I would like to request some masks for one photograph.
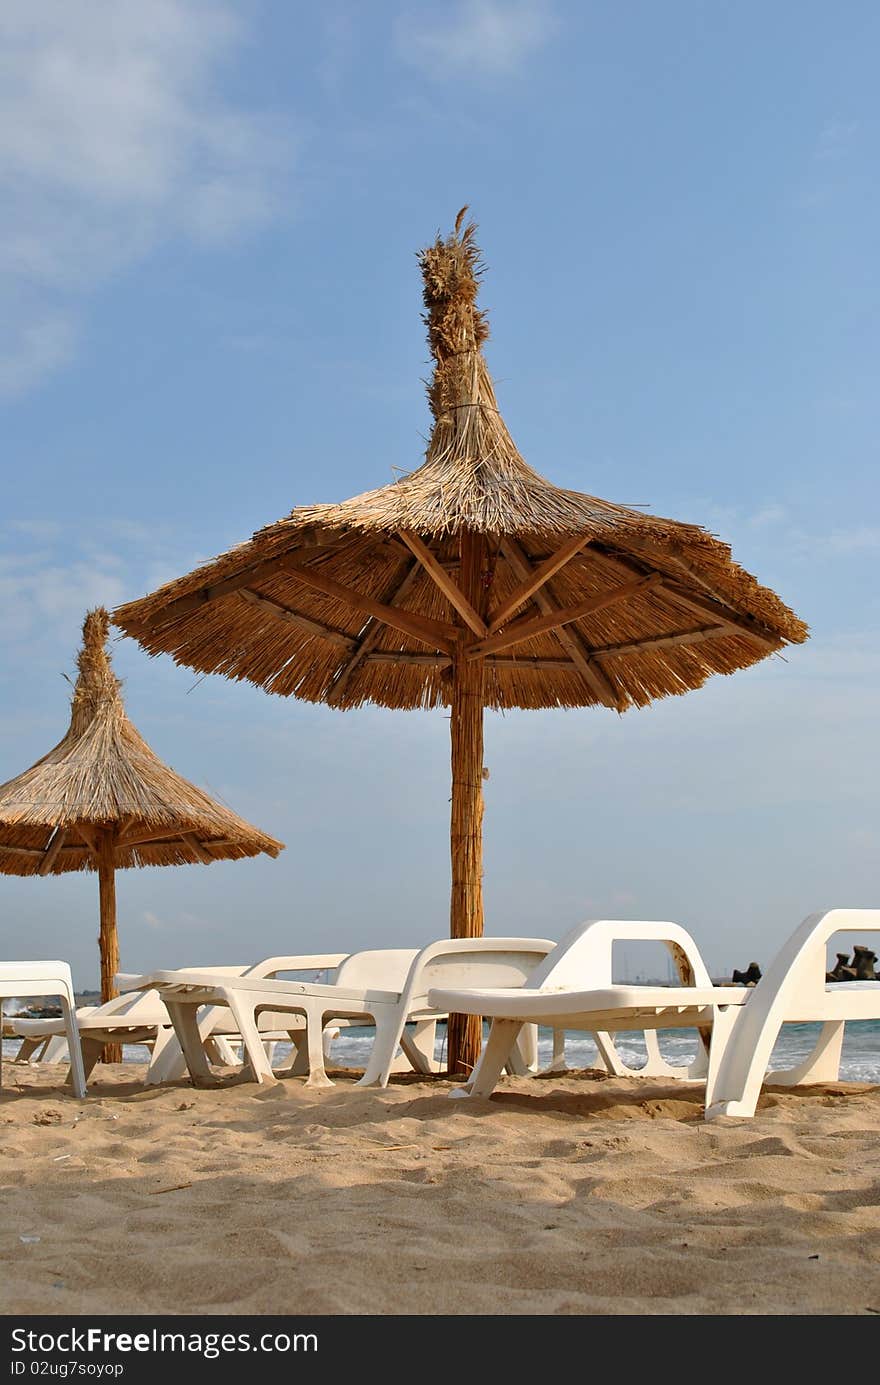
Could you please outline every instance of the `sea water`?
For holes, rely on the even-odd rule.
[[[880,1020],[847,1022],[840,1068],[840,1080],[880,1083]],[[770,1070],[792,1068],[807,1056],[814,1046],[820,1029],[817,1023],[784,1024],[769,1064]],[[373,1028],[342,1028],[338,1038],[331,1041],[330,1066],[361,1068],[365,1066],[374,1038]],[[695,1059],[699,1040],[695,1029],[659,1031],[660,1052],[674,1067],[684,1066]],[[601,1066],[595,1044],[588,1034],[567,1033],[565,1047],[566,1062],[571,1069]],[[645,1061],[646,1053],[642,1033],[618,1033],[614,1039],[620,1055],[629,1066],[638,1067]],[[539,1059],[542,1066],[550,1065],[552,1051],[552,1031],[540,1029],[539,1034]],[[124,1050],[124,1062],[146,1062],[149,1054],[143,1046],[129,1045]],[[440,1023],[437,1030],[436,1057],[441,1060],[445,1057],[446,1027]],[[279,1043],[275,1049],[275,1066],[283,1067],[290,1052],[290,1045]],[[18,1040],[6,1039],[3,1043],[3,1058],[13,1059],[18,1049]]]

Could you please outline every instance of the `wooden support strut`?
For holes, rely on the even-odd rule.
[[[749,625],[755,624],[760,629],[765,628],[734,598],[720,589],[676,546],[660,549],[653,545],[640,540],[632,546],[632,551],[640,558],[644,555],[645,561],[656,565],[671,564],[700,586],[707,595],[723,607],[731,609]],[[766,636],[771,637],[773,632],[766,628]],[[675,577],[671,575],[671,581],[676,582]],[[778,635],[773,643],[780,641]],[[754,637],[759,638],[757,630]]]
[[[77,823],[75,829],[91,852],[96,861],[99,853],[98,839],[95,829],[83,823]]]
[[[666,599],[695,614],[712,617],[726,626],[731,633],[744,635],[770,648],[776,648],[784,642],[782,637],[764,628],[753,618],[733,613],[721,603],[699,593],[690,591],[664,578],[664,595]]]
[[[63,847],[66,835],[66,828],[57,828],[47,847],[38,872],[39,876],[46,876],[51,870]]]
[[[149,633],[152,628],[165,626],[225,596],[284,571],[292,556],[290,550],[252,565],[214,583],[209,584],[185,596],[176,599],[150,613],[139,621],[126,623],[124,627],[134,633]],[[338,538],[320,547],[331,548],[337,546]]]
[[[522,579],[520,584],[504,602],[488,614],[489,633],[494,634],[518,608],[531,598],[564,566],[590,542],[590,538],[580,535],[568,540],[560,549],[531,570],[528,576]]]
[[[710,638],[715,638],[731,634],[729,628],[722,624],[715,624],[686,631],[672,632],[667,635],[648,637],[638,640],[613,645],[594,647],[591,652],[592,658],[612,658],[630,654],[637,654],[665,648],[686,646],[700,643]]]
[[[385,630],[385,624],[372,616],[365,626],[360,642],[356,644],[350,657],[339,672],[326,698],[328,705],[337,705],[348,682],[361,663],[367,659]],[[422,569],[418,561],[413,561],[402,579],[387,597],[385,604],[392,607],[396,606],[403,601],[420,576]],[[444,657],[444,662],[449,662],[450,656],[440,656],[428,655],[427,658]]]
[[[202,863],[207,864],[211,863],[215,859],[193,833],[181,833],[181,839],[194,853]]]
[[[220,599],[287,571],[303,551],[330,552],[342,546],[349,535],[334,534],[325,536],[301,537],[296,547],[251,565],[159,607],[137,620],[128,620],[120,623],[127,632],[140,638],[150,635],[151,631],[164,627]],[[408,556],[408,550],[396,539],[386,538],[370,546],[370,551],[379,553],[384,557],[399,560]]]
[[[291,608],[273,598],[246,587],[240,589],[238,594],[251,605],[266,612],[270,616],[295,626],[308,634],[315,636],[349,651],[356,647],[356,639],[345,632],[329,626],[312,617]]]
[[[656,573],[625,584],[585,600],[573,607],[558,609],[546,614],[516,622],[497,634],[470,646],[467,657],[471,659],[483,657],[487,654],[505,649],[581,619],[588,615],[643,593],[662,582],[661,575]]]
[[[461,588],[446,571],[430,550],[416,534],[408,531],[400,531],[400,537],[425,569],[438,588],[446,597],[468,626],[478,637],[483,638],[489,633],[486,623],[474,608]]]
[[[776,648],[785,641],[783,637],[764,626],[753,617],[733,611],[722,602],[683,587],[666,573],[660,573],[662,585],[658,595],[665,603],[683,608],[697,615],[707,616],[726,626],[733,632],[745,635],[771,648]],[[595,559],[610,571],[623,575],[644,574],[644,567],[631,561],[622,553],[601,551],[595,547],[592,551]],[[642,564],[652,560],[644,558]]]
[[[567,626],[562,626],[554,632],[557,640],[566,651],[583,680],[603,704],[618,711],[623,711],[624,701],[610,678],[600,666],[591,663],[589,648],[578,632]],[[502,552],[506,561],[523,582],[532,571],[530,561],[514,538],[507,537],[502,543]],[[548,613],[558,608],[549,583],[535,592],[531,599],[543,613]]]
[[[485,668],[510,671],[565,671],[580,675],[581,671],[570,657],[559,658],[524,655],[506,657],[486,656]],[[435,668],[440,669],[448,667],[454,662],[450,656],[439,654],[412,654],[380,651],[366,655],[365,661],[370,664],[386,664],[395,666]],[[603,650],[598,650],[596,654],[613,654],[618,650],[610,648]],[[629,648],[622,647],[621,652]]]
[[[452,626],[414,613],[389,606],[290,560],[284,570],[304,584],[377,618],[392,627],[410,635],[430,647],[452,653],[456,643],[456,629]]]
[[[8,845],[0,843],[0,855],[7,854],[20,855],[44,862],[46,858],[46,849]],[[84,844],[73,843],[61,847],[58,854],[61,859],[86,852],[90,849]]]

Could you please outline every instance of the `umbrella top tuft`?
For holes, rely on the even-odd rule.
[[[459,395],[466,387],[460,379],[462,368],[468,368],[461,358],[479,350],[489,336],[487,314],[475,306],[481,273],[480,252],[475,242],[476,224],[471,221],[462,231],[461,226],[468,208],[464,207],[457,215],[454,232],[445,238],[438,236],[435,242],[420,253],[419,260],[423,278],[424,320],[428,330],[428,341],[435,364],[434,376],[428,387],[428,398],[435,420],[457,404]]]
[[[105,608],[100,607],[88,612],[83,623],[83,644],[77,657],[78,677],[72,701],[72,728],[81,733],[98,712],[102,703],[121,702],[121,683],[112,670],[109,653],[106,647],[110,626],[110,616]]]

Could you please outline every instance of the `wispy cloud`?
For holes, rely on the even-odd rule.
[[[876,552],[880,551],[880,527],[863,525],[850,528],[833,529],[830,534],[826,536],[824,544],[826,551],[842,555],[858,553]]]
[[[784,507],[778,504],[767,504],[749,516],[748,522],[751,527],[760,529],[774,526],[787,521],[787,512]]]
[[[821,162],[836,162],[847,156],[856,140],[860,128],[859,121],[835,118],[828,121],[819,133],[815,149],[815,158]]]
[[[86,609],[97,604],[112,606],[125,598],[125,585],[115,564],[80,558],[60,562],[45,554],[32,554],[18,558],[4,557],[0,562],[0,637],[5,642],[24,640],[38,628],[58,630],[68,627],[72,635],[76,631]]]
[[[404,60],[418,67],[431,77],[442,79],[465,72],[496,76],[510,75],[520,69],[527,59],[547,42],[558,29],[554,9],[548,0],[456,0],[439,7],[420,3],[407,5],[395,23],[395,40],[398,52]]]
[[[282,163],[290,163],[290,135],[265,113],[240,109],[220,91],[222,65],[247,36],[232,0],[113,0],[112,13],[88,0],[7,0],[0,11],[0,190],[6,207],[0,235],[0,394],[19,394],[72,358],[76,342],[76,298],[170,237],[185,236],[210,242],[224,241],[262,224],[278,210]]]
[[[857,556],[880,551],[880,526],[867,524],[834,527],[826,530],[807,529],[800,518],[790,508],[775,502],[768,502],[753,510],[731,506],[721,507],[705,501],[702,505],[696,504],[702,515],[701,523],[712,532],[733,545],[735,556],[738,544],[747,538],[753,545],[757,537],[772,544],[774,551],[798,558],[822,556],[839,557]]]
[[[161,915],[150,909],[142,910],[141,919],[144,925],[152,931],[165,932],[185,931],[187,934],[204,930],[208,925],[207,920],[200,916],[186,910],[174,909],[169,910]]]
[[[7,320],[9,335],[5,345],[0,334],[0,397],[12,398],[27,392],[46,375],[68,363],[74,354],[77,334],[74,324],[65,316],[40,314],[31,319],[27,316],[16,322]]]
[[[836,115],[827,120],[815,136],[798,197],[798,204],[806,208],[818,208],[839,198],[842,187],[846,186],[857,166],[861,129],[859,121]]]
[[[74,641],[86,608],[99,604],[112,607],[194,564],[195,556],[181,535],[162,531],[125,519],[99,519],[91,530],[78,526],[74,534],[54,521],[19,519],[0,526],[0,639],[8,648],[25,646],[32,651],[38,638],[45,638],[51,646]]]

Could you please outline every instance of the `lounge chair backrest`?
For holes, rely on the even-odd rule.
[[[427,991],[433,987],[468,989],[472,988],[521,986],[554,947],[554,942],[545,939],[484,937],[480,938],[445,940],[431,944],[416,955],[411,967],[404,994],[405,1007],[409,1013],[427,1002]]]
[[[530,976],[526,984],[531,989],[602,989],[613,984],[612,961],[614,941],[660,941],[666,944],[675,961],[682,953],[693,974],[689,983],[698,986],[711,986],[711,980],[695,942],[683,928],[675,923],[662,921],[629,921],[596,919],[581,924],[566,935]]]
[[[753,1116],[756,1102],[782,1024],[819,1021],[823,1026],[815,1052],[800,1066],[806,1072],[795,1081],[837,1080],[844,1023],[849,1020],[876,1020],[880,1015],[880,981],[826,982],[827,944],[836,933],[880,932],[880,910],[834,909],[810,914],[783,945],[749,996],[719,1063],[712,1098],[707,1100],[707,1115]]]
[[[413,960],[418,954],[418,949],[377,949],[353,953],[344,960],[339,967],[336,976],[336,985],[355,989],[377,989],[400,993],[403,989]]]
[[[160,997],[155,991],[126,992],[99,1006],[86,1008],[86,1012],[78,1011],[78,1015],[88,1018],[89,1027],[99,1027],[99,1022],[106,1018],[111,1024],[126,1024],[144,1026],[170,1024],[170,1018]]]
[[[840,983],[834,983],[830,991],[826,988],[827,944],[836,933],[880,932],[880,910],[839,908],[815,913],[807,917],[788,939],[772,961],[755,989],[756,993],[797,997],[797,1004],[816,1007],[827,994],[847,994],[839,989]],[[842,983],[850,988],[849,993],[860,983]],[[865,982],[860,984],[869,987],[878,983]]]

